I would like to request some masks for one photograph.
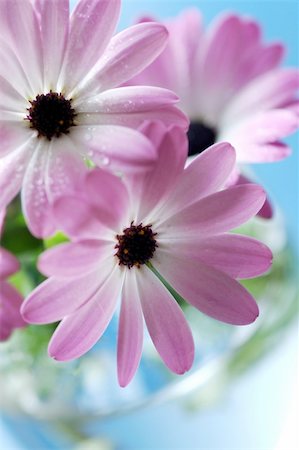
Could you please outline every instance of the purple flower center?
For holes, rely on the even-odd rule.
[[[71,127],[75,125],[74,120],[76,115],[75,111],[72,107],[71,99],[67,100],[62,94],[50,91],[48,94],[37,95],[36,100],[30,101],[31,107],[26,109],[29,111],[26,119],[30,121],[30,127],[38,131],[38,137],[45,137],[50,141],[54,136],[59,137],[63,134],[68,134]]]
[[[156,248],[158,246],[155,237],[157,233],[153,233],[151,225],[143,226],[141,222],[137,227],[131,221],[131,226],[124,229],[122,235],[117,235],[118,244],[114,245],[118,252],[114,255],[119,258],[119,265],[126,265],[129,269],[134,266],[138,268],[147,262],[152,258]]]
[[[198,154],[202,152],[207,148],[215,143],[216,139],[216,131],[214,128],[206,126],[206,125],[200,122],[194,122],[196,121],[190,123],[190,126],[187,134],[189,143],[188,156],[192,156]]]

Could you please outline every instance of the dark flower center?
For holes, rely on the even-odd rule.
[[[36,100],[30,101],[31,107],[27,108],[28,114],[26,119],[30,121],[30,127],[38,131],[38,137],[45,137],[50,141],[54,136],[59,137],[63,134],[68,134],[70,127],[75,126],[74,119],[76,114],[72,106],[71,100],[67,100],[62,94],[50,91],[48,94],[37,95]]]
[[[151,225],[143,226],[141,222],[137,227],[131,221],[131,226],[124,229],[122,235],[117,235],[118,244],[114,245],[118,252],[115,254],[119,259],[119,265],[126,265],[129,269],[134,266],[140,268],[140,265],[144,264],[152,258],[157,246],[155,238],[157,233],[153,233]]]
[[[188,156],[193,156],[202,152],[211,145],[215,144],[216,138],[216,130],[200,122],[191,122],[189,129],[187,134],[189,143]]]

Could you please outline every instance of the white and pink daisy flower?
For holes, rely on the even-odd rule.
[[[257,22],[247,17],[241,17],[234,14],[225,14],[217,18],[206,31],[203,26],[201,15],[196,8],[184,12],[176,18],[165,22],[169,32],[169,39],[166,48],[156,60],[142,72],[135,76],[128,84],[144,84],[168,88],[177,93],[180,99],[179,105],[190,118],[191,124],[188,132],[190,156],[197,154],[215,142],[228,141],[236,148],[237,163],[265,163],[280,160],[289,155],[291,149],[281,140],[295,131],[299,125],[299,101],[297,95],[299,84],[299,73],[297,69],[279,67],[284,53],[284,47],[279,43],[263,44],[261,30]],[[265,216],[270,215],[269,204],[264,209]]]
[[[8,339],[15,328],[20,328],[26,326],[26,323],[23,319],[20,313],[20,309],[23,299],[21,295],[7,280],[7,278],[19,270],[19,263],[15,256],[14,256],[4,248],[0,247],[0,342]],[[0,237],[2,229],[5,215],[5,210],[0,211]]]
[[[63,229],[74,241],[50,249],[41,255],[38,268],[50,278],[34,290],[23,304],[22,313],[26,321],[39,324],[61,321],[49,344],[49,354],[57,360],[64,361],[80,357],[94,345],[106,329],[116,308],[120,292],[122,297],[120,313],[118,343],[118,378],[121,386],[128,385],[137,368],[141,357],[143,338],[143,316],[156,349],[169,369],[181,375],[191,367],[194,356],[194,345],[192,335],[182,311],[172,295],[175,291],[192,305],[213,318],[232,324],[242,325],[252,323],[258,315],[258,307],[250,293],[238,283],[237,279],[255,277],[266,271],[271,263],[271,253],[267,247],[254,239],[227,232],[245,222],[259,211],[265,200],[265,195],[261,187],[252,184],[236,186],[220,191],[235,164],[235,151],[228,143],[218,143],[200,155],[184,170],[187,154],[187,137],[181,129],[175,128],[162,136],[156,123],[147,127],[148,136],[152,135],[159,150],[157,164],[144,175],[136,175],[128,179],[127,184],[113,174],[96,169],[86,174],[84,189],[71,196],[60,197],[54,204],[55,214]]]
[[[168,34],[164,26],[156,23],[133,26],[112,37],[120,12],[120,0],[80,0],[70,16],[69,11],[69,0],[0,0],[0,141],[0,208],[4,208],[21,189],[23,210],[31,232],[39,238],[54,233],[55,227],[49,213],[49,206],[57,196],[71,188],[79,181],[84,165],[83,158],[91,160],[97,165],[108,165],[113,170],[138,170],[146,168],[155,156],[152,146],[135,128],[145,119],[153,118],[187,127],[187,118],[174,106],[177,96],[165,89],[149,87],[130,87],[116,88],[152,62],[165,46]]]

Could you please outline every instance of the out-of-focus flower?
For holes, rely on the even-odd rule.
[[[129,84],[144,84],[168,88],[177,93],[180,98],[180,106],[190,119],[191,123],[188,134],[190,156],[199,153],[215,142],[224,141],[230,142],[236,149],[237,163],[260,163],[277,161],[289,155],[291,149],[280,140],[294,132],[299,126],[299,102],[296,96],[299,85],[299,74],[297,69],[279,67],[285,49],[280,43],[264,44],[261,38],[261,30],[257,22],[251,19],[231,14],[222,15],[214,21],[208,30],[204,30],[200,14],[195,8],[186,11],[176,18],[165,23],[169,31],[169,40],[166,48],[160,56],[142,72],[130,80]],[[269,203],[264,212],[264,216],[270,216]],[[236,172],[234,182],[239,178]]]
[[[243,185],[216,192],[222,187],[235,164],[235,152],[229,144],[219,143],[200,155],[184,170],[187,154],[187,137],[181,129],[175,128],[165,133],[158,124],[150,123],[145,132],[157,144],[159,158],[154,168],[144,174],[129,177],[126,184],[112,174],[97,168],[86,175],[84,189],[72,196],[64,196],[54,203],[55,214],[62,228],[74,241],[46,251],[39,260],[39,269],[50,278],[35,289],[23,304],[22,313],[26,320],[33,323],[47,323],[62,320],[49,343],[49,354],[56,359],[64,361],[79,357],[91,348],[104,332],[116,308],[118,296],[122,292],[118,342],[118,376],[120,385],[127,385],[137,369],[141,355],[143,338],[143,316],[155,346],[167,366],[176,373],[181,374],[188,370],[193,363],[194,345],[190,330],[178,303],[173,299],[174,290],[191,304],[207,315],[228,323],[241,325],[253,322],[259,313],[254,299],[235,279],[258,276],[269,268],[271,261],[271,251],[260,242],[237,234],[228,234],[227,231],[245,222],[259,211],[266,196],[261,188],[253,185]]]
[[[26,326],[26,325],[20,313],[20,307],[23,299],[19,292],[5,280],[7,278],[19,270],[19,262],[15,257],[4,248],[0,247],[0,341],[3,341],[9,338],[14,329]],[[5,213],[4,209],[0,213],[0,237],[1,234]]]
[[[149,87],[131,87],[115,88],[140,71],[158,55],[165,46],[168,34],[164,26],[157,24],[141,24],[130,28],[112,37],[119,16],[120,0],[80,0],[69,17],[69,0],[35,0],[1,0],[0,5],[0,136],[1,140],[0,155],[0,208],[5,207],[22,187],[22,202],[24,214],[32,233],[39,237],[50,235],[55,229],[48,207],[56,197],[76,184],[84,167],[83,158],[91,159],[96,165],[108,165],[113,170],[138,170],[147,168],[155,156],[149,141],[135,129],[144,119],[155,117],[167,123],[175,123],[187,127],[187,119],[173,104],[178,100],[175,94],[164,89]]]

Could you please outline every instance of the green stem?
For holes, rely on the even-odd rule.
[[[152,264],[152,263],[148,261],[146,264],[147,266],[162,283],[174,298],[177,302],[181,305],[186,303],[186,300],[170,285],[156,269]]]

